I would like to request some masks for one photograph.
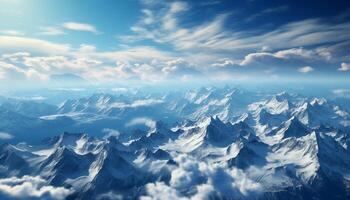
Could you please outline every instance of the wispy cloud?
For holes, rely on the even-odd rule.
[[[66,33],[59,27],[39,27],[40,31],[40,33],[38,34],[45,35],[52,35],[50,36],[57,35],[63,35]]]
[[[66,22],[62,24],[63,27],[70,30],[79,31],[83,31],[90,32],[96,34],[100,33],[93,25],[84,23],[70,22]]]
[[[175,13],[190,11],[190,6],[186,4],[179,4],[171,3],[165,5],[162,10],[167,10],[162,12],[157,12],[151,8],[147,8],[156,16],[158,20],[151,24],[146,24],[141,21],[130,28],[136,34],[133,36],[127,36],[123,39],[134,40],[140,40],[145,39],[152,40],[158,43],[169,43],[179,50],[203,50],[215,52],[226,51],[231,52],[244,49],[247,50],[256,50],[266,46],[273,50],[278,49],[325,44],[331,42],[338,42],[350,39],[350,23],[346,22],[338,23],[328,23],[321,19],[317,18],[313,19],[309,19],[293,22],[289,22],[274,29],[269,31],[263,29],[254,31],[254,32],[235,29],[236,28],[227,29],[226,24],[230,18],[229,13],[216,15],[212,20],[186,27],[182,25],[183,20],[182,16]],[[287,5],[282,7],[270,8],[262,11],[263,14],[278,12],[288,9]]]
[[[24,33],[20,31],[16,30],[0,30],[0,33],[5,35],[18,36],[24,35]]]
[[[59,44],[39,39],[27,37],[5,36],[0,36],[0,49],[7,50],[13,50],[35,52],[48,53],[52,53],[56,54],[61,53],[65,53],[69,51],[71,47],[67,44]]]

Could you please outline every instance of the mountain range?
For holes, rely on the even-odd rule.
[[[0,132],[10,134],[14,137],[0,146],[0,197],[12,199],[190,199],[350,199],[350,117],[349,110],[333,99],[317,98],[283,92],[275,94],[265,93],[255,93],[226,87],[224,88],[203,88],[182,93],[169,92],[165,93],[143,94],[139,92],[118,94],[99,93],[84,97],[66,100],[58,105],[41,102],[4,98],[0,105]],[[35,196],[24,196],[22,191],[24,186],[36,190]]]

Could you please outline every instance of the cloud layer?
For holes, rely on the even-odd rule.
[[[71,192],[71,191],[62,187],[55,187],[46,185],[46,181],[39,177],[24,176],[21,178],[16,177],[0,179],[0,193],[2,193],[3,198],[7,198],[34,199],[50,199],[55,200],[53,199],[61,200],[65,199]]]
[[[261,190],[261,186],[256,182],[249,179],[244,172],[233,167],[229,169],[227,166],[213,163],[209,164],[205,162],[196,160],[188,155],[180,154],[175,157],[175,161],[180,165],[171,171],[171,177],[169,184],[162,182],[151,183],[146,185],[148,195],[140,198],[145,200],[152,199],[182,199],[186,200],[190,199],[195,200],[217,198],[221,199],[224,198],[234,199],[249,198],[258,195]]]

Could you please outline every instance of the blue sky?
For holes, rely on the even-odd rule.
[[[168,1],[152,0],[131,0],[127,1],[59,0],[46,1],[42,0],[0,0],[0,82],[12,81],[37,83],[50,82],[50,75],[68,73],[75,74],[96,83],[111,83],[124,81],[139,81],[157,83],[171,80],[186,82],[195,80],[218,81],[267,79],[268,80],[295,79],[302,80],[348,80],[350,71],[350,2],[344,0],[322,1],[273,0],[269,1],[257,0]]]

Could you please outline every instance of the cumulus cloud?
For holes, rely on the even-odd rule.
[[[46,180],[43,179],[37,176],[36,177],[30,176],[24,176],[20,178],[15,177],[0,179],[0,192],[7,196],[11,198],[31,199],[35,198],[40,199],[65,199],[72,191],[63,187],[54,187],[46,184]]]
[[[297,71],[301,73],[308,73],[314,71],[314,69],[313,68],[309,66],[307,66],[303,67],[298,68],[298,70]]]
[[[350,64],[345,63],[341,63],[340,69],[339,67],[338,70],[340,71],[349,71],[350,69]]]
[[[260,194],[262,188],[260,184],[252,180],[241,170],[234,168],[229,168],[225,165],[216,163],[209,164],[203,161],[199,161],[188,155],[180,154],[175,156],[174,160],[180,165],[171,171],[171,178],[168,184],[163,182],[150,183],[146,185],[148,196],[141,197],[144,199],[208,199],[212,198],[225,199],[235,199],[250,198]]]
[[[82,31],[91,32],[95,34],[98,34],[99,32],[93,25],[89,24],[73,22],[66,22],[62,24],[63,27],[70,30],[78,31]]]
[[[171,187],[162,182],[157,182],[155,183],[151,183],[146,185],[147,193],[148,191],[148,196],[143,196],[139,199],[144,200],[165,200],[176,199],[183,200],[187,200],[189,199],[185,197],[181,197],[178,193],[176,189],[174,189]]]
[[[0,132],[0,139],[2,140],[6,140],[14,138],[12,137],[14,136],[10,134],[5,132]]]

